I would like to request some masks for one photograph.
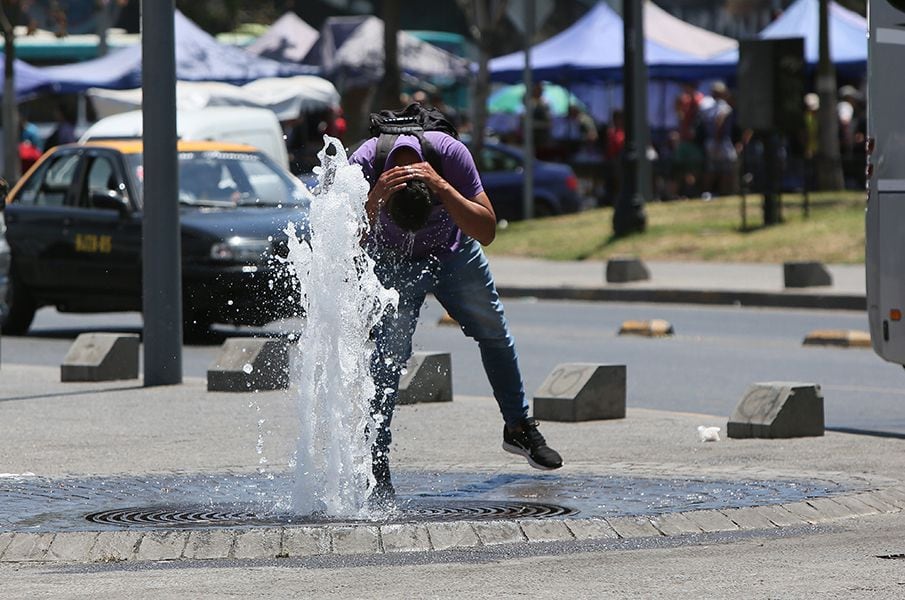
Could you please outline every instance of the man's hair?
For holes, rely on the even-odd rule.
[[[406,187],[393,194],[388,201],[388,211],[391,218],[400,228],[412,232],[419,230],[425,226],[432,209],[432,202],[429,188],[422,180],[412,180],[406,183]]]

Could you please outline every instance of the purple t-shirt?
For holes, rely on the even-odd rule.
[[[371,229],[373,238],[381,245],[405,251],[415,258],[421,258],[431,255],[441,258],[454,252],[461,243],[462,232],[441,204],[433,208],[425,227],[414,233],[414,241],[412,234],[400,228],[392,221],[385,207],[379,213],[377,226]],[[441,158],[442,176],[449,183],[466,199],[472,199],[483,192],[483,186],[472,156],[466,146],[458,140],[442,132],[427,131],[423,134]],[[423,159],[423,154],[417,137],[409,135],[400,135],[389,153],[383,170],[375,169],[377,138],[370,138],[356,150],[350,158],[350,163],[360,165],[371,189],[375,184],[380,173],[395,166],[394,155],[397,149],[404,146],[414,149]]]

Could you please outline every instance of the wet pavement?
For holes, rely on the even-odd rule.
[[[203,474],[142,477],[76,478],[53,479],[35,476],[8,476],[0,478],[0,531],[31,532],[94,531],[119,527],[167,528],[174,527],[308,525],[531,518],[651,516],[695,510],[712,510],[769,505],[837,495],[852,491],[852,486],[822,481],[692,479],[560,474],[502,474],[402,472],[396,474],[397,501],[394,509],[352,519],[312,515],[296,515],[291,512],[292,479],[290,474]]]

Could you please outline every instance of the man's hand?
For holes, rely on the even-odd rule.
[[[385,201],[396,192],[404,188],[409,180],[413,179],[412,170],[411,166],[397,166],[383,172],[378,179],[372,191],[380,200]]]
[[[423,181],[430,189],[435,194],[439,194],[447,183],[436,171],[431,164],[425,161],[409,165],[405,167],[399,167],[407,170],[410,179],[417,179]]]
[[[395,193],[405,188],[407,182],[413,178],[410,167],[404,166],[397,166],[381,173],[376,183],[369,193],[366,204],[366,210],[370,223],[375,224],[380,207]]]

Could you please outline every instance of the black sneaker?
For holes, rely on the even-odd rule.
[[[547,445],[543,435],[537,430],[538,422],[534,419],[526,419],[521,423],[519,431],[511,432],[508,427],[504,426],[502,447],[505,451],[525,457],[532,467],[543,470],[551,470],[559,468],[563,465],[561,455]]]

